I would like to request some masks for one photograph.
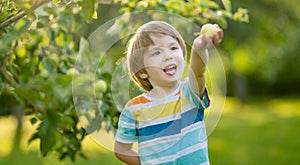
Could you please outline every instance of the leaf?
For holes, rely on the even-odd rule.
[[[68,152],[63,152],[59,158],[59,160],[62,160],[66,158],[69,154]]]
[[[229,0],[222,0],[222,2],[226,11],[231,12],[232,9],[231,5],[231,1]]]
[[[45,69],[50,73],[52,74],[56,72],[56,63],[53,59],[49,58],[46,58],[43,64],[44,64]]]
[[[97,130],[100,130],[101,129],[101,125],[102,121],[100,117],[99,116],[95,116],[97,117],[92,118],[90,124],[88,128],[86,128],[88,133],[91,133]]]
[[[56,4],[61,2],[61,0],[53,0],[53,3]]]
[[[57,35],[59,36],[56,36],[55,41],[56,43],[59,47],[63,47],[64,45],[64,40],[65,36],[63,32],[61,32]]]
[[[98,15],[96,10],[95,10],[92,16],[93,19],[98,19]]]
[[[235,21],[240,22],[249,23],[249,18],[248,11],[247,9],[239,8],[238,7],[238,11],[234,13],[233,18]]]
[[[55,145],[57,141],[57,134],[58,134],[56,130],[53,122],[51,122],[51,120],[47,118],[47,119],[44,120],[40,126],[38,132],[39,132],[40,142],[40,150],[43,156],[45,156],[49,153],[48,152],[52,150]]]
[[[89,22],[90,22],[93,16],[95,9],[95,0],[90,0],[86,1],[82,1],[78,2],[79,6],[81,6],[81,13],[88,23]]]
[[[7,34],[1,39],[3,42],[2,44],[6,45],[10,45],[12,41],[13,42],[15,40],[30,27],[31,23],[29,20],[25,19],[21,19],[20,21],[16,23],[15,28],[14,30]]]

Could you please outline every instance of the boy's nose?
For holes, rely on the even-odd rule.
[[[164,56],[164,61],[167,61],[173,59],[173,57],[171,53],[171,52],[165,50],[164,52],[163,50]]]

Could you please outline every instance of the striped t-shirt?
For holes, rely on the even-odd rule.
[[[178,164],[188,165],[209,164],[207,141],[204,119],[204,109],[209,106],[210,102],[206,89],[202,100],[193,92],[189,84],[189,80],[186,79],[179,88],[164,98],[160,99],[154,99],[145,94],[136,97],[129,101],[121,113],[119,120],[119,126],[115,138],[116,141],[124,143],[133,143],[138,141],[138,152],[140,157],[141,163],[146,165],[155,164],[173,164],[180,165]]]

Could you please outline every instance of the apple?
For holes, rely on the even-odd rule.
[[[67,70],[66,74],[69,75],[74,75],[72,74],[76,75],[80,73],[76,68],[71,68]]]
[[[201,27],[201,31],[200,34],[205,35],[210,37],[211,36],[215,35],[219,30],[215,25],[211,24],[206,24]]]
[[[105,81],[103,80],[98,80],[94,85],[95,90],[97,93],[100,92],[105,92],[107,89],[107,85]]]

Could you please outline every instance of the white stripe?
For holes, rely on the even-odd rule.
[[[178,158],[191,153],[196,151],[200,149],[206,148],[207,146],[207,141],[200,143],[198,143],[198,144],[187,148],[183,150],[182,150],[175,155],[168,156],[162,157],[155,159],[149,160],[143,163],[148,164],[158,164],[167,162],[174,161]]]
[[[128,144],[132,144],[133,143],[137,141],[135,140],[127,140],[123,139],[118,136],[116,136],[115,139],[115,141]]]
[[[187,104],[181,107],[181,112],[184,113],[188,111],[194,109],[192,108],[196,108],[196,106],[195,105],[190,103],[191,104]]]
[[[180,133],[173,135],[168,136],[160,137],[146,141],[139,143],[139,148],[142,148],[147,147],[152,145],[156,145],[161,143],[170,142],[176,140],[178,140],[181,136],[185,136],[186,133],[187,135],[187,133],[200,128],[204,128],[204,122],[199,122],[194,124],[193,124],[181,130],[181,133]]]
[[[184,133],[185,134],[190,131],[201,128],[205,129],[205,126],[204,121],[200,121],[196,123],[194,123],[192,124],[182,129],[181,128],[181,133]]]
[[[140,143],[139,144],[139,149],[143,149],[143,148],[155,145],[162,143],[172,142],[173,141],[178,141],[180,138],[181,134],[174,134],[176,135],[167,136],[159,138],[157,138],[147,141]]]
[[[130,128],[136,128],[135,124],[130,123],[123,121],[120,120],[120,124],[119,125],[123,127]]]
[[[138,128],[142,128],[153,125],[156,125],[168,122],[173,120],[177,120],[181,118],[181,117],[180,113],[175,113],[177,114],[173,114],[165,117],[159,118],[152,120],[145,121],[139,122]]]

